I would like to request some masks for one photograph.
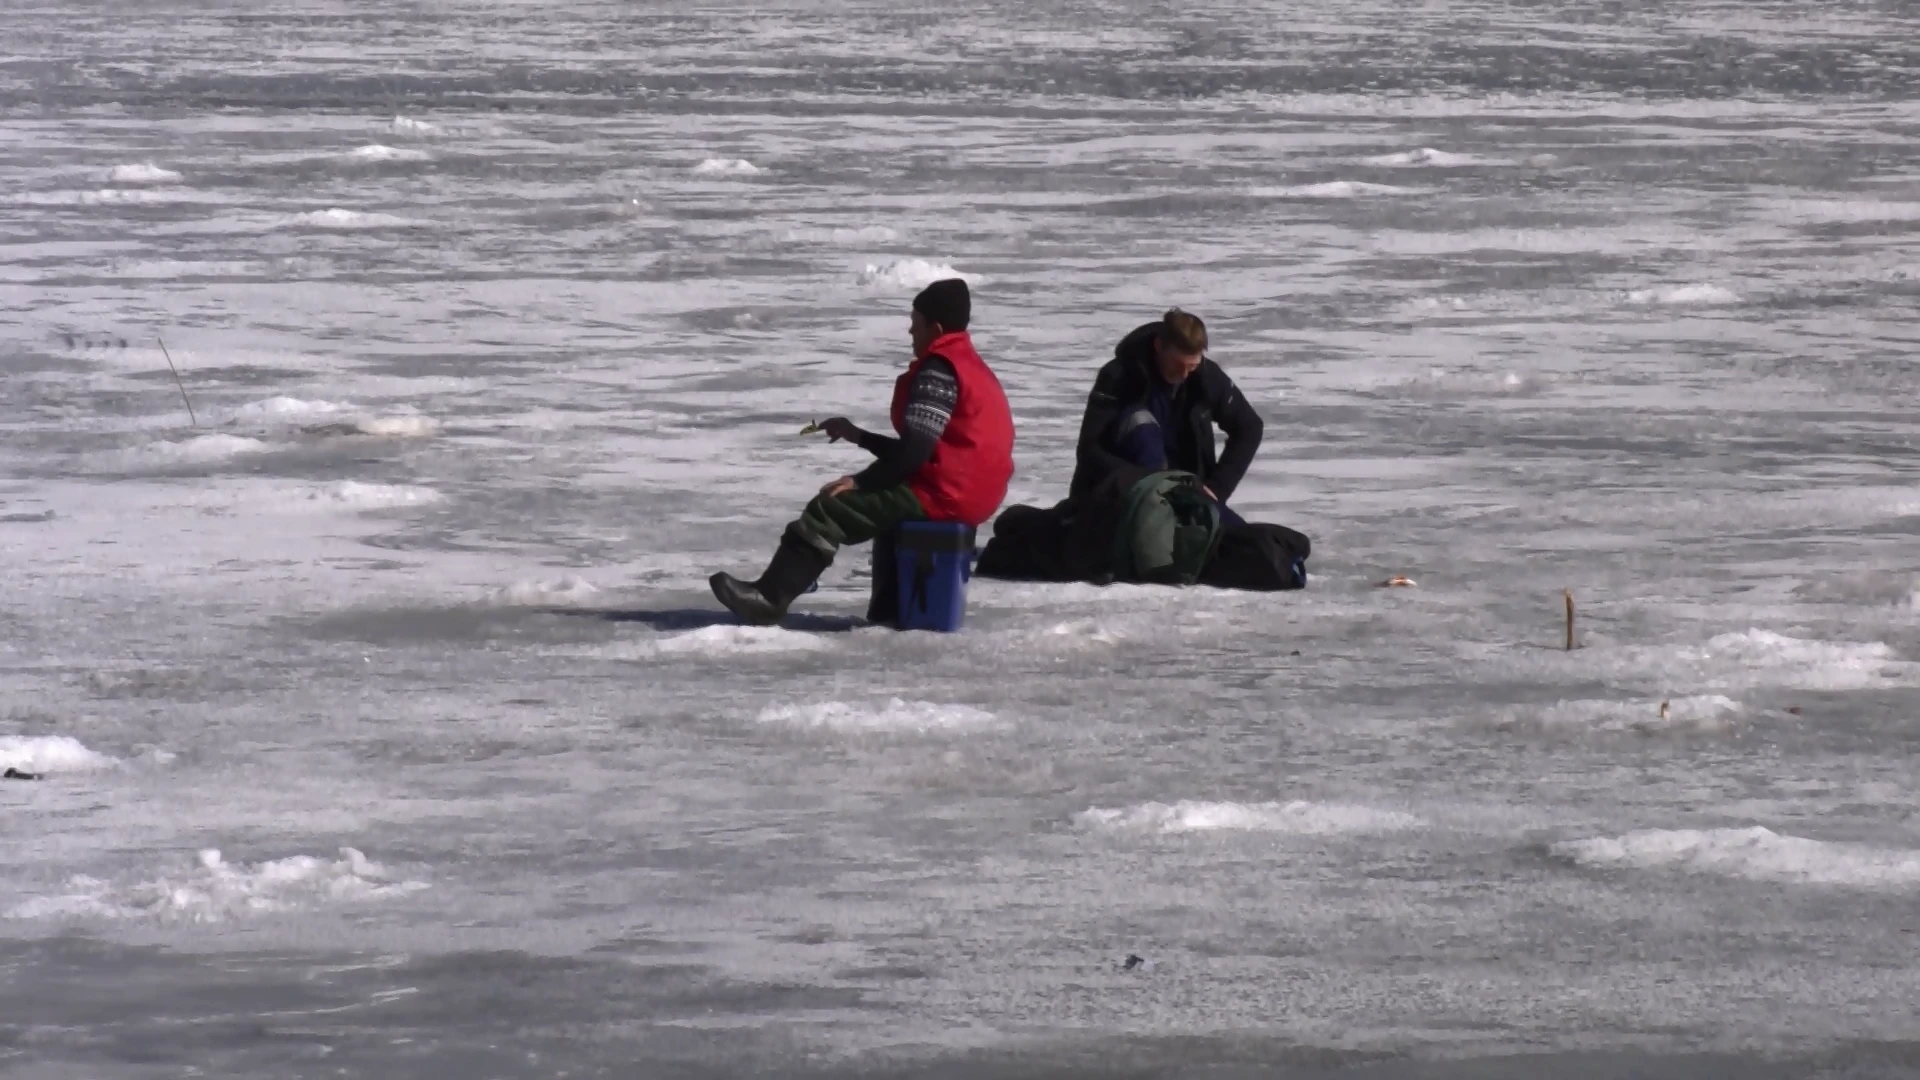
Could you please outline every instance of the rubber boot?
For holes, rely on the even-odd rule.
[[[784,616],[792,601],[808,589],[832,562],[832,558],[810,544],[790,536],[783,538],[767,569],[755,582],[743,582],[723,572],[710,576],[710,585],[717,599],[745,623],[757,626],[773,626]]]

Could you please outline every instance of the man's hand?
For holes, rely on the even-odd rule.
[[[821,430],[828,434],[830,442],[834,442],[844,440],[857,443],[859,437],[862,433],[861,429],[844,417],[834,417],[823,421],[820,425]]]
[[[853,476],[843,476],[825,485],[820,491],[820,496],[826,498],[833,498],[856,490],[857,486]]]

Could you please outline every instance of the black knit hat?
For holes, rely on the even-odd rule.
[[[915,296],[912,306],[931,322],[937,323],[948,332],[964,331],[967,327],[970,315],[970,293],[965,280],[960,278],[949,278],[933,282]]]

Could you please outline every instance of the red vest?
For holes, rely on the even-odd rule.
[[[976,352],[966,332],[952,332],[933,340],[926,353],[947,360],[956,371],[958,391],[953,413],[929,460],[907,480],[930,520],[962,522],[977,527],[990,519],[1003,501],[1013,472],[1014,426],[1008,401],[996,376]],[[905,433],[905,410],[910,386],[924,361],[916,360],[897,380],[890,410],[895,432]]]

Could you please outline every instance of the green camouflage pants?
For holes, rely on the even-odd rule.
[[[924,520],[926,515],[918,499],[906,484],[870,492],[856,490],[834,497],[816,496],[807,506],[798,519],[789,525],[787,532],[831,558],[841,546],[869,542],[904,521]]]

